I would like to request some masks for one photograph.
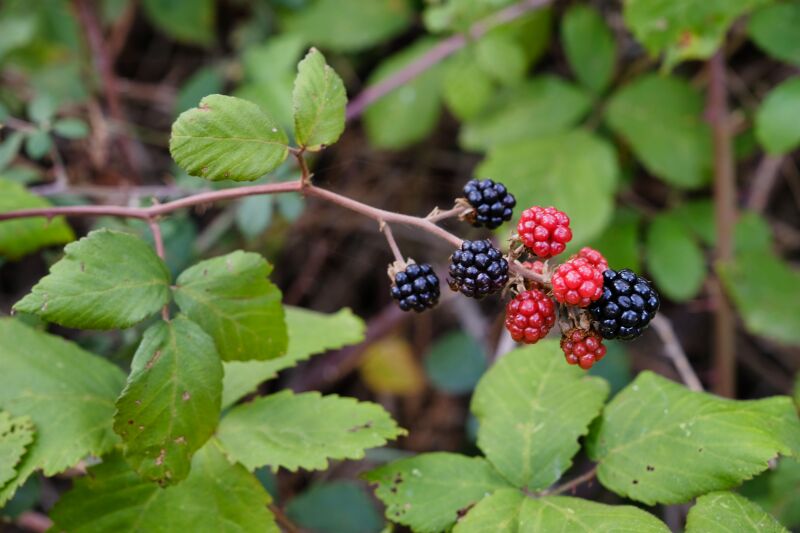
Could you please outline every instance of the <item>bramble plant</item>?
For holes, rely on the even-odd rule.
[[[600,13],[588,5],[571,5],[562,17],[563,48],[581,88],[554,77],[522,80],[539,53],[528,30],[543,22],[524,18],[549,3],[544,0],[524,0],[493,12],[496,2],[457,2],[431,2],[423,17],[429,30],[457,32],[434,46],[422,41],[377,69],[370,87],[348,105],[344,82],[318,49],[311,47],[297,64],[289,92],[278,72],[305,40],[288,38],[265,52],[276,71],[252,81],[246,72],[239,96],[208,94],[174,120],[169,140],[169,155],[185,174],[205,180],[209,189],[151,205],[53,205],[14,182],[0,179],[0,254],[12,260],[49,246],[65,244],[62,255],[0,322],[0,507],[15,502],[31,480],[77,470],[82,472],[49,512],[53,531],[300,531],[265,487],[264,470],[327,470],[333,461],[360,459],[408,433],[381,404],[333,394],[286,389],[258,395],[260,386],[315,355],[363,342],[366,325],[348,309],[326,314],[284,304],[282,291],[269,279],[274,267],[260,254],[241,249],[175,268],[162,229],[183,210],[229,200],[297,195],[322,201],[373,221],[393,256],[383,288],[401,312],[426,313],[448,297],[505,301],[501,321],[509,338],[523,346],[499,352],[486,373],[453,391],[474,391],[468,408],[475,421],[475,453],[427,452],[392,460],[361,474],[385,507],[386,520],[417,532],[670,531],[653,506],[690,503],[685,531],[787,531],[760,503],[733,489],[780,463],[780,474],[793,481],[800,440],[797,404],[788,396],[739,401],[704,392],[667,319],[658,314],[663,298],[682,301],[698,292],[705,276],[676,265],[677,274],[649,264],[647,279],[617,252],[611,206],[618,172],[615,154],[598,134],[575,127],[594,99],[605,98],[604,119],[649,171],[677,187],[696,188],[706,180],[709,131],[698,118],[698,96],[690,85],[673,76],[640,75],[606,98],[615,71],[615,39]],[[442,100],[462,122],[461,143],[487,154],[458,199],[421,217],[375,207],[317,184],[312,173],[316,155],[339,141],[348,120],[364,112],[366,129],[376,146],[396,149],[423,137]],[[650,54],[663,54],[665,67],[713,56],[734,20],[769,1],[753,1],[735,7],[711,6],[698,20],[688,6],[683,21],[668,9],[633,1],[625,3],[625,22]],[[411,11],[387,16],[379,6],[321,0],[306,13],[289,19],[299,33],[313,25],[321,42],[339,50],[357,50],[396,33]],[[78,139],[88,134],[84,123],[60,116],[54,103],[41,99],[28,106],[29,122],[5,116],[14,154],[24,141],[30,158],[50,157],[61,173],[64,169],[51,135]],[[651,326],[666,344],[680,384],[647,369],[613,392],[608,379],[598,376],[613,342],[638,339]],[[127,332],[140,327],[127,376],[117,364],[45,329],[50,324],[72,329]],[[736,258],[720,256],[720,275],[728,286],[763,267],[786,279],[786,267],[763,248],[746,241]],[[694,258],[696,232],[680,220],[684,204],[652,218],[647,241],[680,243],[666,251]],[[450,256],[405,257],[392,230],[402,225],[447,244]],[[150,233],[146,238],[122,228],[95,229],[77,240],[65,217],[107,217],[137,221]],[[145,1],[147,16],[177,39],[203,44],[211,36],[188,29],[155,2]],[[325,31],[327,18],[363,10],[366,21],[357,36]],[[775,120],[768,101],[760,115],[762,135],[775,150],[791,149]],[[289,97],[292,105],[269,113],[248,97],[247,84],[269,86],[277,101]],[[762,48],[785,48],[764,29],[777,14],[760,10],[748,29]],[[787,324],[761,315],[743,317],[750,329],[796,340]],[[575,495],[576,488],[595,480],[625,503],[602,503]],[[398,94],[412,88],[430,113],[409,117]],[[542,136],[516,140],[521,128],[542,114]],[[744,283],[732,292],[735,303],[764,296]],[[564,186],[571,172],[593,175],[586,189]],[[293,165],[291,179],[263,182],[261,178]],[[457,219],[469,233],[465,240],[441,225]],[[547,109],[561,98],[570,103],[568,111]],[[475,86],[470,96],[460,90],[465,76]],[[663,145],[684,137],[674,156]],[[742,230],[748,237],[761,231],[758,222]],[[663,108],[645,105],[665,93]],[[489,104],[496,87],[503,87],[503,98]],[[639,126],[662,120],[643,136]],[[421,88],[436,86],[435,99]]]

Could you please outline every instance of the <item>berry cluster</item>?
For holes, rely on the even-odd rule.
[[[613,270],[599,251],[585,247],[558,266],[548,266],[549,259],[562,253],[572,238],[569,216],[553,207],[532,206],[521,213],[508,259],[488,239],[464,240],[450,258],[448,283],[452,290],[477,299],[510,288],[513,297],[506,306],[505,325],[514,341],[531,344],[545,338],[558,320],[562,333],[561,348],[568,363],[588,370],[606,355],[603,339],[631,339],[639,336],[659,309],[659,296],[648,281],[629,270]],[[517,201],[504,185],[489,179],[469,181],[464,187],[465,198],[457,199],[454,211],[474,226],[494,229],[510,219]],[[430,264],[411,263],[399,271],[397,266],[391,268],[392,297],[404,311],[421,311],[433,307],[439,300],[439,281]],[[509,275],[513,265],[513,277]]]

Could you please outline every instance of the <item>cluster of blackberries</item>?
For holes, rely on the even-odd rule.
[[[452,254],[449,270],[450,278],[448,282],[452,290],[456,290],[469,297],[480,298],[503,289],[509,280],[508,271],[509,266],[507,261],[499,250],[493,246],[488,239],[472,241],[463,241],[461,248]]]
[[[599,332],[605,339],[612,339],[616,338],[628,340],[639,336],[655,315],[659,308],[660,302],[658,294],[653,288],[648,280],[627,269],[616,271],[608,268],[603,274],[603,293],[600,299],[591,304],[589,308],[592,315],[599,323]]]
[[[440,296],[440,283],[430,264],[419,264],[411,263],[403,270],[396,273],[394,277],[394,283],[390,293],[392,297],[403,311],[412,311],[420,312],[433,307],[437,304]]]
[[[490,179],[479,180],[473,179],[465,185],[463,191],[466,199],[473,209],[474,213],[469,214],[468,218],[475,227],[485,227],[493,230],[511,219],[516,202],[515,197],[507,191],[506,187],[501,183],[497,183]]]

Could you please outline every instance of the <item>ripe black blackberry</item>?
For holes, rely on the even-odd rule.
[[[452,290],[459,291],[467,296],[480,299],[489,294],[501,290],[509,280],[508,271],[508,263],[499,250],[493,247],[488,239],[473,241],[463,241],[461,248],[452,254],[449,270],[450,278],[448,282]]]
[[[437,304],[440,296],[440,282],[430,264],[419,264],[411,263],[403,270],[395,273],[391,293],[392,298],[397,301],[400,308],[404,311],[412,311],[420,312],[433,307]]]
[[[627,269],[616,271],[608,269],[603,272],[604,281],[602,297],[590,305],[589,309],[594,318],[599,322],[599,330],[603,338],[610,339],[617,338],[627,340],[638,337],[656,314],[660,304],[658,293],[654,290],[649,281]]]
[[[474,212],[466,217],[475,227],[485,227],[491,229],[499,227],[502,223],[511,219],[516,201],[514,196],[508,192],[505,186],[490,179],[477,180],[473,179],[465,185],[463,191],[468,203],[472,206]]]

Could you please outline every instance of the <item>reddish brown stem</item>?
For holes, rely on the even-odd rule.
[[[585,473],[549,491],[545,491],[544,494],[551,495],[556,495],[572,491],[582,484],[594,479],[597,473],[597,468],[596,466]]]

